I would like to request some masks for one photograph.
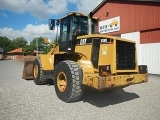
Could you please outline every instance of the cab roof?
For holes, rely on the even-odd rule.
[[[60,20],[72,15],[79,16],[87,17],[88,19],[88,16],[82,13],[74,11],[70,11],[67,15],[59,19]],[[91,17],[94,19],[99,19],[96,17]]]

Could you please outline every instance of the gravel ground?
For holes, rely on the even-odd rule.
[[[83,97],[81,101],[72,103],[65,103],[58,99],[55,93],[54,89],[54,85],[35,85],[32,80],[28,81],[24,80],[21,78],[23,70],[23,62],[14,60],[4,60],[0,62],[0,120],[159,120],[160,118],[160,76],[156,76],[150,75],[148,83],[134,85],[127,87],[123,89],[119,89],[110,93],[103,93],[88,89],[85,92]]]

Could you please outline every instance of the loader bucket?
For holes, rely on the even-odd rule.
[[[28,80],[32,80],[33,78],[33,65],[34,61],[37,57],[35,55],[34,57],[26,58],[24,59],[24,63],[23,74],[22,78]]]

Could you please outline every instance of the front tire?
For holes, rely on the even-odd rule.
[[[63,61],[59,63],[58,64],[55,69],[54,80],[55,90],[58,97],[60,99],[65,102],[70,102],[77,101],[82,97],[83,93],[83,86],[82,84],[83,74],[82,70],[77,63],[73,61],[67,60],[68,61]]]
[[[36,59],[35,60],[33,66],[33,79],[35,84],[38,85],[42,85],[46,83],[46,80],[44,78],[44,73],[42,69],[42,65],[40,59],[38,58]]]

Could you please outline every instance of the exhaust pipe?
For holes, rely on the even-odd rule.
[[[89,35],[92,34],[92,21],[93,13],[91,11],[88,15],[88,33]]]

